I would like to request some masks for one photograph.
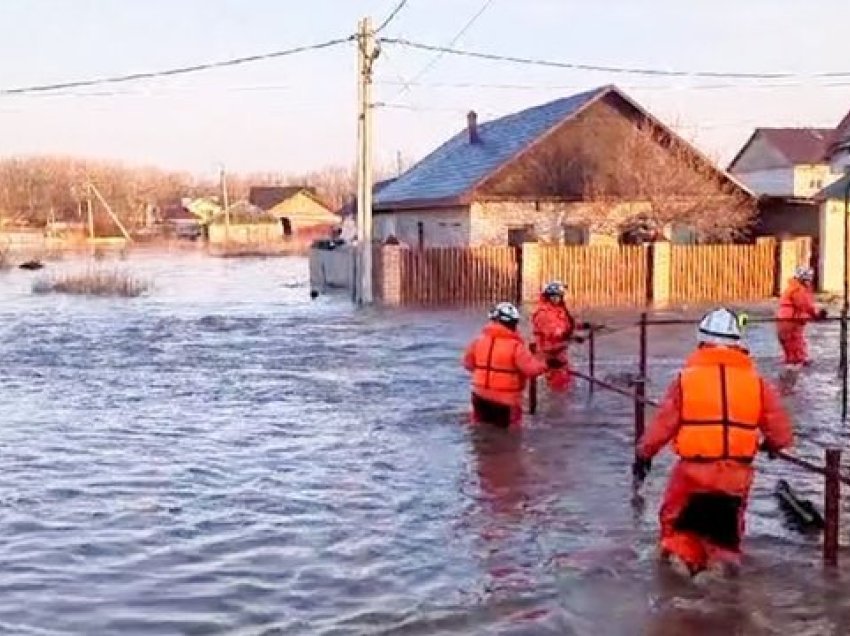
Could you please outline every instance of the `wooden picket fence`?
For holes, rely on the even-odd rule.
[[[404,250],[401,256],[401,300],[403,304],[444,305],[471,305],[497,302],[502,300],[517,301],[519,292],[520,270],[520,250],[510,247],[493,247],[448,248],[431,248],[420,250]]]
[[[639,307],[651,302],[674,305],[767,299],[774,294],[778,284],[777,244],[773,241],[763,241],[753,245],[676,245],[664,244],[653,246],[558,246],[534,245],[525,250],[506,246],[410,249],[395,247],[391,258],[378,247],[375,254],[375,288],[392,297],[383,299],[391,304],[460,306],[485,304],[502,300],[534,302],[542,284],[553,279],[567,283],[571,304],[581,307]],[[807,262],[802,252],[794,255],[794,262]]]
[[[670,300],[674,304],[764,299],[773,295],[776,282],[776,263],[775,244],[770,242],[753,245],[673,245],[671,252],[671,287]]]
[[[539,285],[551,280],[560,280],[567,285],[571,303],[578,306],[637,306],[645,303],[648,296],[647,281],[647,249],[640,246],[539,246]]]

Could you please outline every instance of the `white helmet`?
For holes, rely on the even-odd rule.
[[[491,320],[499,322],[508,326],[516,326],[520,319],[520,314],[517,308],[510,302],[500,302],[491,309],[488,315]]]
[[[809,267],[801,266],[796,268],[794,278],[802,282],[811,283],[814,279],[814,274],[813,270]]]
[[[566,285],[560,281],[555,280],[543,286],[542,293],[543,296],[551,299],[554,298],[558,298],[563,299],[566,292]]]
[[[742,345],[743,337],[739,318],[735,313],[725,308],[719,308],[705,315],[699,324],[697,338],[699,343],[726,346]]]

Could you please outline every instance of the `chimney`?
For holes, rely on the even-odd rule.
[[[474,144],[480,143],[480,139],[478,130],[477,113],[471,110],[467,115],[469,143]]]

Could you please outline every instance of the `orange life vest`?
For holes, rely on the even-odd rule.
[[[680,375],[681,397],[680,427],[675,440],[675,450],[682,459],[693,461],[733,460],[750,464],[758,452],[759,438],[759,423],[762,413],[762,381],[747,354],[742,351],[724,347],[708,347],[699,350],[691,357]]]
[[[515,392],[523,391],[524,386],[524,378],[516,363],[516,354],[518,347],[522,346],[522,340],[517,337],[503,337],[485,334],[476,340],[473,349],[474,366],[472,380],[473,389],[481,389],[494,391]]]

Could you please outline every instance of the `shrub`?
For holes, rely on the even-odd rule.
[[[109,270],[102,270],[94,269],[79,273],[64,274],[41,278],[33,284],[32,291],[39,294],[50,293],[59,293],[92,296],[104,296],[133,298],[141,295],[150,290],[151,286],[149,282],[125,272]]]

